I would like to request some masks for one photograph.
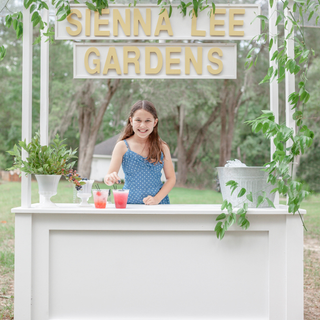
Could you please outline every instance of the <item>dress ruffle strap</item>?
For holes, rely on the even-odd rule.
[[[130,150],[130,149],[129,145],[126,140],[123,140],[125,143],[128,149]]]

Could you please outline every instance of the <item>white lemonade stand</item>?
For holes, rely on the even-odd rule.
[[[15,214],[15,320],[174,320],[208,319],[213,320],[303,320],[303,228],[298,215],[289,214],[286,206],[276,204],[276,208],[250,208],[247,215],[251,225],[249,230],[244,231],[232,226],[222,241],[218,240],[214,231],[216,217],[221,213],[220,205],[160,205],[156,206],[128,205],[126,209],[82,207],[72,204],[59,204],[55,207],[45,208],[31,204],[31,178],[22,176],[22,207],[11,209]],[[159,18],[159,9],[151,5],[132,8],[125,6],[109,6],[103,18],[89,11],[83,5],[75,5],[70,19],[55,25],[57,39],[134,39],[187,40],[193,39],[218,40],[225,29],[223,40],[250,40],[260,28],[259,18],[256,25],[250,25],[255,13],[259,15],[259,7],[251,5],[217,5],[216,20],[181,18],[176,8],[171,19],[164,15]],[[174,44],[120,44],[116,46],[112,43],[74,44],[74,77],[79,78],[91,77],[168,78],[236,78],[236,47],[232,44],[200,44],[193,46],[180,43]],[[29,11],[24,9],[23,93],[22,138],[31,141],[32,30]],[[43,41],[41,57],[41,144],[48,144],[48,44]],[[278,87],[275,81],[271,86],[271,108],[278,119]],[[294,77],[287,75],[287,95],[294,90]],[[270,23],[271,32],[275,33],[275,12]],[[291,109],[287,106],[287,125],[291,124]],[[288,53],[293,56],[293,46],[288,46]],[[203,61],[199,62],[199,52],[203,53]]]

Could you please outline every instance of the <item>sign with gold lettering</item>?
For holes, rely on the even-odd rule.
[[[196,44],[178,43],[98,43],[80,43],[74,42],[74,78],[139,78],[146,79],[150,78],[165,79],[193,78],[210,79],[235,79],[237,74],[237,61],[236,63],[237,49],[236,44],[230,43],[200,43]]]
[[[192,40],[198,39],[203,40],[250,40],[255,36],[260,33],[260,19],[255,19],[256,15],[260,15],[260,6],[243,4],[239,5],[223,5],[217,4],[215,14],[210,14],[211,9],[210,7],[198,13],[198,17],[182,16],[177,6],[173,6],[172,16],[170,18],[166,9],[160,16],[160,11],[159,7],[155,5],[138,5],[134,7],[130,7],[126,5],[111,5],[107,8],[102,10],[102,14],[89,10],[84,4],[74,5],[71,5],[71,13],[65,21],[56,21],[55,28],[55,38],[58,40],[90,40],[94,39],[127,40],[145,40],[149,39]]]

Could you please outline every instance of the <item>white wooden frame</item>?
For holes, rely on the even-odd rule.
[[[22,175],[21,207],[11,210],[16,214],[15,259],[15,320],[54,320],[50,311],[49,277],[50,273],[50,231],[73,231],[89,230],[93,232],[118,230],[122,232],[130,231],[135,232],[147,231],[151,234],[157,232],[190,232],[210,233],[214,240],[214,232],[215,218],[220,212],[220,206],[207,206],[203,205],[191,206],[158,206],[154,207],[134,206],[124,212],[114,209],[108,209],[99,211],[87,209],[83,211],[73,205],[52,209],[37,208],[31,205],[31,179]],[[228,243],[228,236],[232,239],[232,234],[239,234],[238,241],[242,235],[263,233],[263,238],[268,233],[268,286],[262,289],[268,291],[267,313],[263,312],[260,319],[279,320],[303,320],[303,231],[298,215],[287,214],[287,207],[278,206],[278,209],[250,209],[248,213],[251,224],[250,231],[235,231],[233,226],[222,243],[216,240],[224,248]],[[22,139],[30,142],[31,138],[32,92],[32,26],[29,11],[24,8],[23,66]],[[41,99],[40,130],[43,144],[48,144],[48,81],[49,77],[48,68],[49,64],[48,43],[42,43],[41,50]],[[270,106],[278,119],[278,87],[275,81],[270,88]],[[294,90],[294,76],[286,74],[286,96]],[[291,119],[290,104],[286,105],[287,125],[294,126]],[[196,305],[195,309],[200,312],[193,317],[198,320],[202,315],[200,305]],[[294,57],[293,45],[288,45],[288,56]],[[270,31],[277,32],[273,27],[276,14],[270,22]],[[202,274],[202,280],[207,276],[209,272]],[[89,320],[98,318],[94,315]],[[256,250],[253,243],[251,249]],[[215,246],[215,250],[219,250],[219,246]],[[187,265],[186,270],[192,272]],[[171,317],[163,317],[160,319],[168,319]],[[75,250],[82,250],[78,246]],[[234,319],[239,319],[235,314]],[[211,319],[223,319],[216,317]]]
[[[27,143],[31,141],[32,115],[32,25],[29,10],[23,8],[24,24],[23,51],[23,75],[22,124],[22,140],[26,139]],[[49,61],[48,43],[42,42],[41,47],[41,86],[40,120],[40,129],[43,144],[47,144],[48,128],[48,115],[49,111],[48,90],[49,72],[48,74]],[[21,207],[31,207],[31,178],[23,175],[21,187]],[[278,85],[276,81],[270,83],[270,108],[274,113],[277,121],[279,116],[279,109]],[[276,10],[277,3],[274,3],[273,9],[269,8],[269,16],[271,17],[269,27],[271,33],[276,33],[277,29],[274,23],[277,17]],[[286,97],[294,90],[294,75],[286,73]],[[286,124],[294,128],[294,123],[292,119],[292,111],[289,103],[286,103]],[[294,54],[293,40],[288,46],[288,55],[293,58]],[[274,44],[272,51],[270,53],[270,58],[277,45]],[[273,144],[271,142],[271,157],[274,150]],[[270,66],[274,64],[270,61]],[[46,15],[45,19],[49,19]],[[279,202],[276,199],[276,204]],[[289,5],[293,3],[290,1]]]
[[[22,69],[23,73],[22,80],[22,140],[26,140],[27,144],[31,142],[32,128],[32,49],[33,29],[31,21],[31,16],[29,10],[23,8],[23,22],[24,26],[23,45],[23,58]],[[22,175],[21,184],[21,207],[31,207],[31,177],[29,174],[28,176]],[[24,160],[26,159],[27,155],[26,151],[22,150],[22,155]]]
[[[275,117],[275,122],[279,124],[279,86],[277,81],[278,79],[278,74],[270,84],[270,109],[273,113]],[[276,25],[277,15],[277,2],[273,3],[273,8],[270,7],[270,1],[269,4],[269,42],[272,36],[277,34],[278,30]],[[274,52],[278,50],[278,43],[274,42],[272,47],[269,53],[269,67],[277,68],[277,65],[275,61],[271,61],[272,55],[273,57]],[[270,141],[270,162],[276,149],[276,148],[273,142],[273,137]],[[279,204],[279,195],[278,191],[275,195],[274,204],[277,205]]]

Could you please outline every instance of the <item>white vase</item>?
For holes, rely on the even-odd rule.
[[[39,193],[42,197],[41,196],[42,199],[40,205],[42,207],[53,207],[57,206],[55,204],[51,202],[50,198],[55,195],[57,194],[57,189],[59,181],[61,177],[61,175],[35,175],[36,178],[38,183]]]
[[[83,180],[86,184],[82,186],[82,188],[77,192],[77,196],[82,199],[82,201],[79,206],[82,207],[91,207],[92,205],[87,202],[91,195],[92,184],[94,183],[94,180]]]

